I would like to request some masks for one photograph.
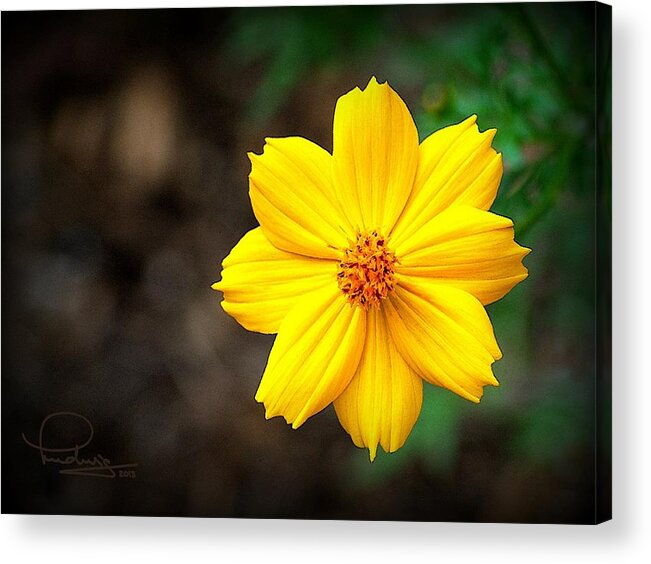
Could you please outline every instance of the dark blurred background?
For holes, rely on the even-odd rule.
[[[603,45],[595,68],[595,8],[593,3],[571,4],[168,10],[2,13],[2,512],[406,520],[443,520],[591,522],[595,505],[595,353],[608,359],[608,338],[596,342],[595,281],[595,209],[609,216],[609,192],[595,199],[595,156],[606,157],[611,149],[595,140],[595,112],[609,114],[608,87],[595,94],[596,76],[607,76],[610,52]],[[265,422],[263,408],[253,398],[274,337],[247,332],[222,311],[211,283],[219,278],[220,262],[245,232],[256,225],[247,195],[248,151],[260,152],[266,136],[302,135],[330,150],[335,100],[356,85],[364,86],[372,74],[391,83],[412,110],[421,136],[477,113],[480,129],[498,128],[494,146],[504,154],[505,172],[494,211],[515,219],[517,242],[534,249],[526,261],[531,276],[488,310],[505,357],[494,366],[502,387],[488,390],[479,406],[427,385],[422,415],[404,449],[369,463],[367,451],[356,449],[329,407],[294,432],[279,418]],[[22,441],[21,433],[34,437],[44,416],[61,410],[84,414],[94,425],[95,437],[86,454],[102,453],[114,463],[137,463],[137,477],[109,479],[61,475]],[[608,137],[608,119],[596,123]],[[609,179],[609,161],[600,173]]]

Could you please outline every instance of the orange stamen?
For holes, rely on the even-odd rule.
[[[375,230],[368,232],[359,232],[355,243],[349,248],[344,251],[344,255],[339,264],[338,279],[338,285],[350,303],[366,309],[370,306],[379,308],[381,301],[394,289],[394,266],[397,261],[394,253],[387,248],[385,238]]]

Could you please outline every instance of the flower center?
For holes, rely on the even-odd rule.
[[[374,231],[358,233],[356,242],[344,251],[344,255],[339,264],[338,278],[338,285],[350,303],[366,309],[371,305],[378,309],[381,301],[394,289],[394,266],[397,261],[394,253],[386,247],[385,237]]]

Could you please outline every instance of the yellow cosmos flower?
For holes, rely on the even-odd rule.
[[[419,144],[416,126],[405,104],[387,83],[379,84],[373,77],[364,91],[356,88],[339,99],[335,108],[333,154],[302,137],[267,138],[262,155],[251,154],[250,199],[260,226],[246,233],[223,262],[222,280],[212,287],[224,293],[222,308],[248,330],[278,334],[255,398],[265,406],[267,418],[280,415],[295,428],[333,402],[339,420],[358,447],[367,447],[373,461],[379,444],[389,453],[403,446],[421,411],[423,381],[448,389],[473,402],[479,402],[485,385],[498,385],[491,365],[502,356],[484,306],[497,300],[528,275],[521,259],[530,251],[515,243],[512,220],[487,211],[494,201],[503,170],[501,156],[491,146],[495,129],[479,133],[475,116],[434,133]]]

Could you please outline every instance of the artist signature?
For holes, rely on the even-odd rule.
[[[30,441],[22,432],[22,438],[27,445],[39,451],[42,464],[60,465],[59,474],[91,476],[95,477],[110,478],[122,477],[135,478],[136,474],[135,468],[138,464],[127,464],[113,465],[108,458],[100,454],[96,454],[89,458],[79,453],[92,442],[94,434],[94,428],[90,421],[85,417],[79,414],[71,412],[56,412],[45,417],[42,422],[39,431],[37,442]],[[71,446],[44,446],[44,436],[47,426],[52,424],[56,420],[69,419],[77,420],[76,425],[82,428],[82,439]]]

